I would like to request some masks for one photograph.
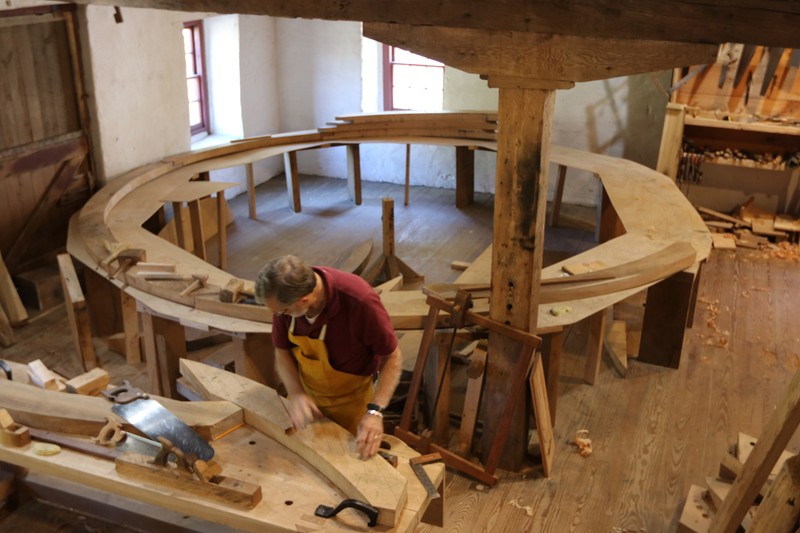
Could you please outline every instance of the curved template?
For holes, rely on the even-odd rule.
[[[373,142],[464,146],[496,151],[496,115],[489,113],[444,113],[438,114],[392,113],[346,117],[334,126],[311,131],[274,135],[233,142],[228,145],[176,155],[137,169],[115,179],[94,195],[71,223],[68,252],[94,270],[110,272],[114,266],[103,263],[112,248],[121,244],[146,250],[148,261],[174,263],[179,274],[207,274],[209,287],[224,287],[233,276],[140,227],[162,206],[162,194],[186,182],[200,172],[236,166],[297,150]],[[625,290],[644,287],[707,258],[712,239],[700,216],[668,177],[634,162],[552,145],[551,162],[593,173],[600,179],[626,233],[590,250],[581,260],[602,259],[610,268],[630,263],[634,271],[620,280],[600,280],[548,289],[548,302],[576,302],[610,294],[623,295]],[[262,306],[220,303],[214,295],[181,296],[187,282],[165,281],[151,282],[126,274],[122,280],[111,280],[153,311],[186,324],[194,323],[229,332],[269,332],[271,316]],[[391,291],[380,294],[396,329],[420,329],[429,309],[422,291]],[[491,253],[488,249],[459,278],[456,283],[490,283]],[[656,260],[659,270],[647,270],[650,256],[662,257],[665,249],[675,250],[675,243],[688,243],[695,252],[694,259],[688,259],[686,245],[668,266]],[[542,271],[542,279],[560,275],[550,266]],[[559,320],[572,323],[588,315],[577,313]],[[424,126],[436,121],[437,127]]]

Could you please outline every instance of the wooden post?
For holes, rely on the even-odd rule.
[[[596,227],[596,238],[599,244],[604,243],[625,233],[625,231],[618,214],[611,201],[605,189],[601,184],[602,192],[601,204],[598,207],[598,219]]]
[[[70,255],[65,253],[57,256],[68,317],[76,354],[83,369],[88,370],[95,368],[97,364],[96,354],[94,348],[87,305]]]
[[[662,134],[656,170],[668,176],[674,180],[676,179],[681,153],[682,140],[684,128],[685,108],[682,104],[668,103],[666,113]]]
[[[295,212],[301,212],[301,207],[298,170],[297,159],[297,155],[296,151],[284,152],[284,167],[286,179],[287,193],[290,200],[289,207]]]
[[[589,318],[589,333],[587,341],[585,370],[584,381],[590,385],[594,385],[598,377],[603,353],[604,337],[606,326],[607,309],[602,309]]]
[[[218,244],[219,268],[223,271],[227,269],[227,231],[225,217],[225,198],[224,191],[217,191],[216,196],[217,219],[218,225]]]
[[[177,398],[177,390],[176,381],[178,377],[179,360],[186,357],[185,328],[179,323],[153,315],[145,308],[140,307],[139,311],[142,319],[145,351],[150,387],[149,393],[165,396],[171,398]]]
[[[648,288],[646,299],[638,361],[673,368],[679,367],[686,326],[690,308],[694,305],[693,295],[695,295],[695,274],[691,272],[681,271]]]
[[[140,363],[142,359],[140,344],[141,334],[139,324],[139,316],[136,307],[136,300],[125,292],[121,290],[122,317],[123,321],[124,341],[126,360],[128,364],[134,365]]]
[[[234,363],[236,373],[273,388],[278,387],[278,381],[274,363],[274,352],[270,333],[246,333],[244,338],[234,337],[233,341],[237,348]]]
[[[562,200],[567,168],[565,165],[559,165],[559,170],[553,202],[550,220],[550,226],[554,227],[558,226],[560,213],[560,208]]]
[[[490,316],[494,321],[530,332],[536,332],[538,315],[538,291],[540,283],[543,253],[550,138],[555,89],[501,88],[499,98],[498,139],[492,268],[492,292],[490,302]],[[496,334],[490,334],[485,396],[486,420],[500,420],[509,381],[516,370],[520,349],[512,339]],[[527,450],[528,436],[528,401],[518,403],[512,419],[500,467],[512,470],[520,469]],[[487,424],[482,437],[483,449],[489,451],[498,428],[493,424]]]
[[[249,219],[257,220],[255,192],[254,170],[253,163],[251,162],[245,165],[247,179],[249,207]]]
[[[404,206],[409,206],[410,182],[410,169],[411,145],[406,143],[405,173],[405,178],[404,201]]]
[[[360,154],[360,144],[348,144],[346,146],[348,179],[347,177],[348,190],[350,199],[357,205],[362,205]]]
[[[394,200],[391,198],[382,198],[382,252],[387,258],[395,255],[394,224]],[[391,274],[390,278],[396,277],[397,274]]]
[[[458,146],[456,149],[456,208],[465,208],[473,203],[474,195],[474,169],[475,151],[467,146]]]
[[[187,202],[190,214],[191,226],[194,249],[192,253],[205,262],[206,258],[205,239],[202,224],[202,216],[200,210],[200,203],[199,199]]]

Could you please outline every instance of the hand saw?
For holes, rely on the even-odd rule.
[[[188,457],[194,456],[205,461],[211,460],[215,453],[210,444],[191,428],[155,400],[126,380],[122,386],[102,392],[104,396],[115,402],[112,407],[112,411],[127,421],[150,438],[156,440],[160,437],[168,439],[175,447],[179,449]]]

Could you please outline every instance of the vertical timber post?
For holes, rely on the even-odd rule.
[[[550,89],[500,87],[498,120],[499,121],[495,201],[490,315],[493,320],[530,332],[536,332],[538,317],[538,302],[537,293],[540,282],[542,265],[551,125],[556,90]],[[489,354],[486,370],[486,420],[499,420],[510,380],[521,352],[518,343],[493,333],[489,338]],[[514,413],[500,467],[511,470],[519,470],[527,450],[529,402],[520,401]],[[487,424],[482,439],[484,455],[488,455],[497,427]]]

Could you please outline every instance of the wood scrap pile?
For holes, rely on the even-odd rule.
[[[736,450],[736,456],[725,454],[722,458],[717,478],[706,478],[707,488],[696,485],[691,485],[679,520],[678,533],[733,533],[743,527],[747,532],[790,533],[797,531],[800,518],[800,505],[795,505],[800,498],[800,457],[784,450],[800,424],[800,372],[796,372],[783,399],[767,422],[758,439],[743,434],[739,435]]]
[[[699,147],[690,141],[683,139],[681,164],[692,162],[699,168],[701,163],[723,164],[751,168],[763,168],[771,170],[783,170],[800,166],[800,152],[794,151],[779,153],[746,151],[735,148],[714,149],[707,146]]]
[[[792,243],[797,244],[800,239],[800,219],[787,215],[781,215],[760,209],[752,205],[755,198],[751,197],[743,204],[734,209],[731,213],[724,213],[703,207],[696,207],[711,233],[715,248],[726,249],[746,248],[778,251],[783,249],[782,256],[792,256],[791,252],[787,253]]]
[[[772,533],[794,532],[800,514],[800,510],[794,511],[795,506],[786,504],[787,499],[793,499],[800,495],[800,456],[787,451],[783,451],[772,469],[768,471],[767,479],[756,495],[754,505],[748,505],[740,526],[746,531],[768,531]],[[679,523],[678,533],[702,533],[718,530],[711,528],[711,523],[731,491],[736,478],[742,475],[743,469],[757,442],[756,438],[740,432],[737,443],[732,454],[726,454],[720,462],[718,476],[705,478],[706,486],[692,485],[689,490]],[[784,525],[792,523],[788,528]]]

